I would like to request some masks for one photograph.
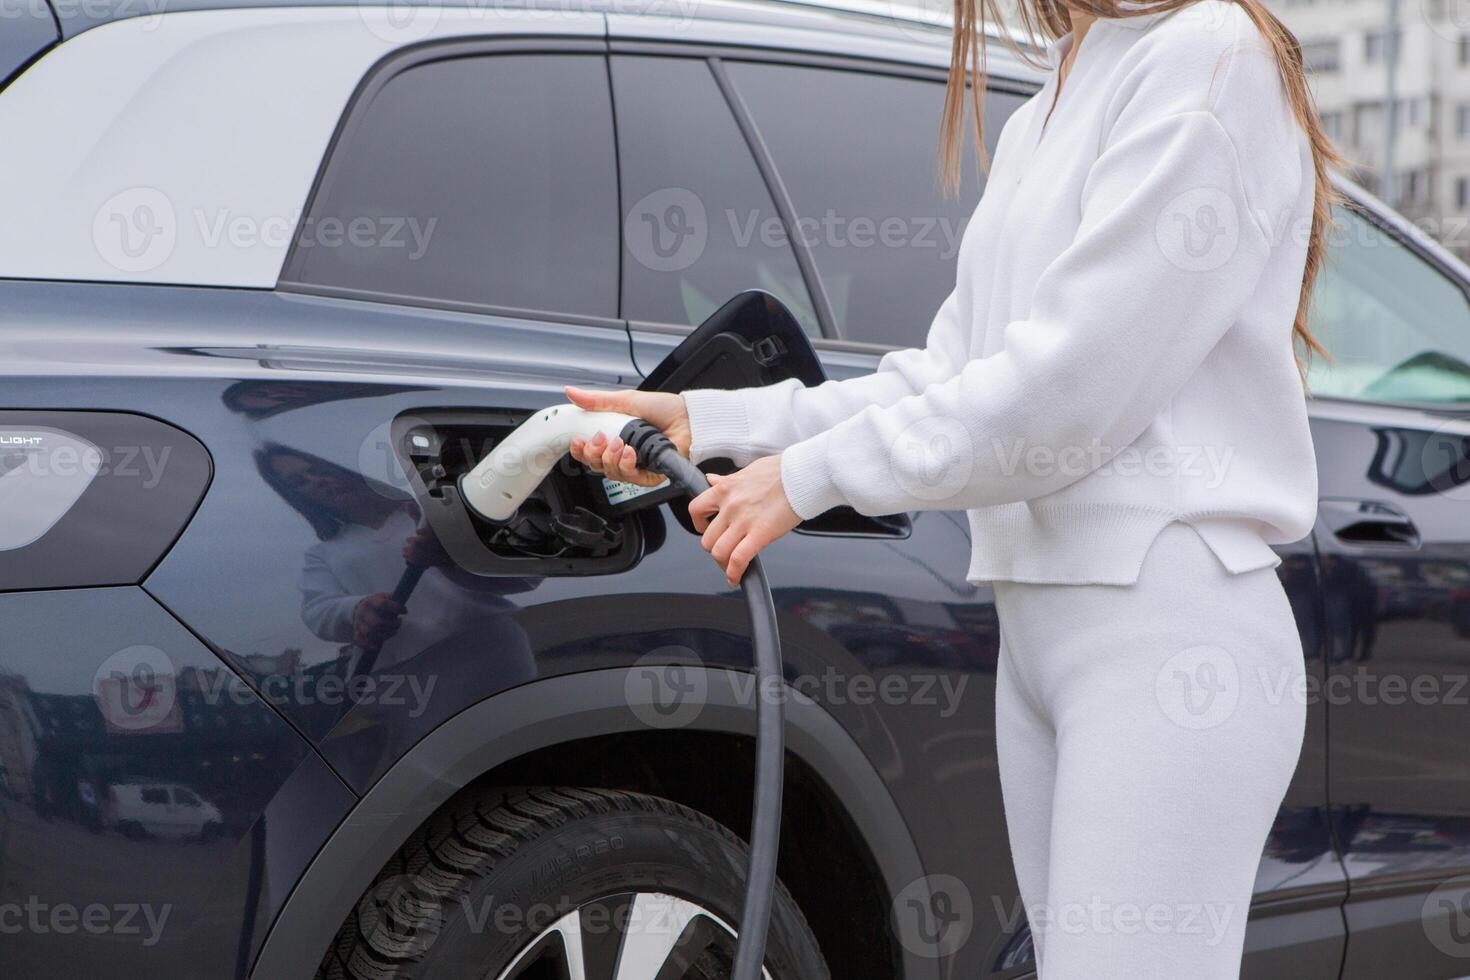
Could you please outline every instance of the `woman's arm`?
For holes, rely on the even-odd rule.
[[[309,629],[322,640],[343,643],[350,642],[353,635],[353,611],[366,596],[349,594],[343,587],[321,553],[320,546],[314,546],[307,551],[299,583],[302,600],[302,619]]]
[[[964,509],[1031,499],[1058,491],[1100,466],[1136,440],[1189,379],[1250,302],[1273,251],[1273,234],[1304,234],[1304,229],[1280,227],[1280,219],[1293,213],[1313,172],[1302,167],[1303,137],[1291,116],[1268,58],[1254,50],[1180,46],[1139,70],[1104,132],[1102,151],[1091,167],[1082,194],[1080,227],[1073,241],[1038,277],[1029,317],[1009,324],[999,353],[964,365],[954,376],[884,407],[868,409],[783,451],[780,476],[792,510],[804,519],[845,503],[868,515],[930,509]],[[1069,461],[1067,466],[1026,466],[1029,452]],[[1210,248],[1195,255],[1188,247],[1206,242],[1185,235],[1207,235]],[[1283,357],[1290,338],[1290,316],[1282,324]],[[1206,71],[1212,100],[1198,82]]]
[[[795,379],[767,386],[733,390],[695,389],[681,394],[627,390],[604,392],[567,387],[568,399],[586,410],[620,412],[642,418],[660,428],[683,454],[695,461],[727,456],[741,466],[827,429],[868,406],[891,404],[953,374],[965,357],[968,344],[960,331],[956,298],[953,292],[941,307],[930,328],[927,347],[888,353],[873,374],[808,388]],[[599,434],[590,442],[572,441],[572,457],[613,479],[649,486],[663,482],[663,476],[638,470],[633,451],[618,439],[607,440]]]
[[[329,642],[354,643],[363,648],[377,649],[397,632],[404,608],[387,593],[357,595],[346,591],[322,555],[318,545],[308,550],[299,584],[302,595],[302,619],[311,631],[320,638]]]
[[[885,355],[875,373],[809,388],[794,379],[768,386],[730,391],[699,389],[683,392],[692,438],[689,456],[695,461],[724,456],[742,466],[827,430],[870,406],[887,406],[952,377],[968,357],[967,331],[961,331],[956,292],[952,292],[935,315],[924,347],[897,351]]]

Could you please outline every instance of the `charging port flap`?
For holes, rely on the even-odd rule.
[[[641,390],[677,392],[692,388],[732,389],[767,385],[795,377],[807,386],[816,386],[827,380],[822,365],[806,334],[789,310],[771,294],[754,290],[739,294],[710,316],[659,363],[640,386]]]
[[[752,289],[736,296],[709,317],[659,363],[640,386],[641,390],[677,392],[697,388],[727,390],[768,385],[794,377],[810,388],[827,380],[823,366],[805,331],[784,304],[767,292]],[[906,515],[868,517],[842,506],[800,525],[798,532],[824,535],[906,537],[912,528]],[[628,510],[669,499],[680,522],[693,531],[678,490],[666,487],[645,490],[607,481],[607,494]],[[710,472],[725,473],[735,469],[731,460],[713,460],[700,468]]]

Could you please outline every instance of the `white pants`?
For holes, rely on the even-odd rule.
[[[1294,617],[1273,568],[1230,575],[1191,527],[1176,523],[1165,528],[1150,549],[1138,582],[1130,586],[994,584],[1003,637],[996,698],[999,771],[1015,868],[1044,980],[1206,980],[1238,977],[1252,888],[1264,843],[1298,761],[1305,721],[1303,655]]]

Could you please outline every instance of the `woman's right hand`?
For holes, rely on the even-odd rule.
[[[356,604],[352,614],[353,644],[363,649],[378,650],[398,632],[405,609],[386,592],[366,596]]]
[[[690,423],[683,398],[677,394],[631,390],[607,392],[587,391],[569,386],[565,390],[570,402],[585,410],[617,412],[642,419],[657,427],[667,436],[682,455],[688,457],[691,441]],[[638,469],[636,462],[636,454],[618,438],[607,439],[600,433],[590,440],[573,439],[570,451],[572,456],[593,470],[613,480],[645,486],[656,486],[666,479],[663,475]]]

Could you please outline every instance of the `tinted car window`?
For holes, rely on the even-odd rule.
[[[1448,403],[1470,401],[1470,305],[1461,285],[1359,214],[1339,208],[1326,262],[1313,296],[1309,325],[1332,359],[1312,358],[1308,379],[1313,394],[1370,400]]]
[[[921,345],[937,308],[954,286],[960,236],[983,191],[983,180],[972,154],[965,160],[963,185],[956,196],[945,195],[937,176],[937,143],[944,97],[943,83],[871,73],[760,63],[730,63],[729,73],[752,115],[802,223],[802,235],[809,241],[841,335],[846,339],[895,346]],[[994,91],[986,99],[987,138],[992,151],[1003,123],[1025,97]]]
[[[623,311],[627,319],[693,326],[740,291],[763,288],[783,300],[810,335],[820,332],[802,275],[770,193],[735,119],[706,62],[692,59],[614,56],[612,70],[624,204]]]
[[[290,273],[297,281],[370,293],[614,318],[617,307],[617,195],[611,111],[605,61],[601,56],[540,54],[467,57],[415,66],[390,79],[357,114],[339,141],[311,209],[299,233]]]

